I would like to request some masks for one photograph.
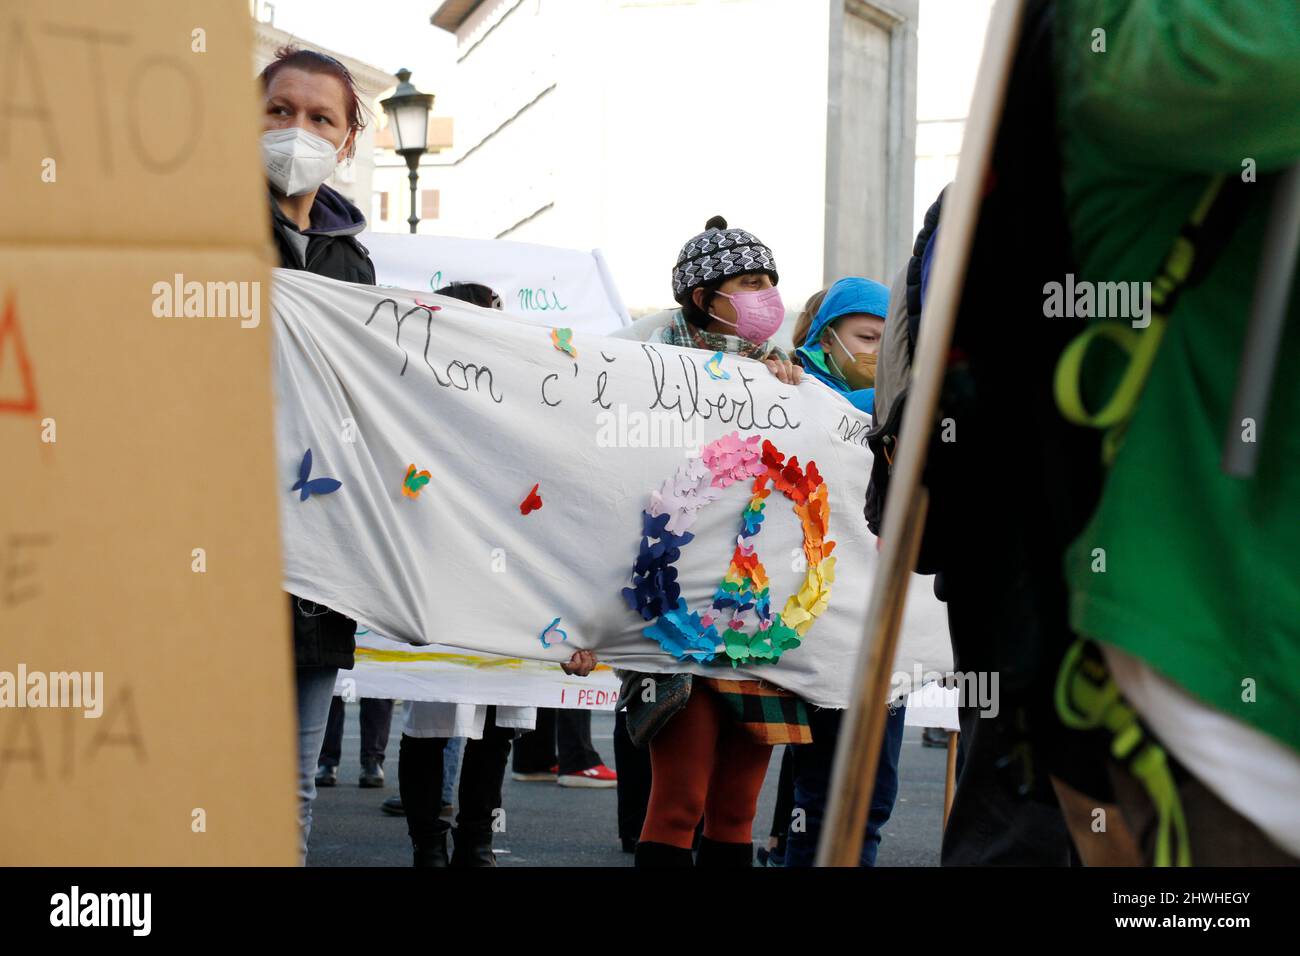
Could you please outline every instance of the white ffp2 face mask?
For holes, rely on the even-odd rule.
[[[267,176],[272,185],[286,196],[298,196],[316,189],[333,173],[338,161],[338,155],[343,147],[336,148],[325,139],[299,127],[264,132],[261,140],[264,165]]]

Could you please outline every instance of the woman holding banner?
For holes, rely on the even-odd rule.
[[[357,134],[364,128],[363,107],[350,72],[334,58],[312,51],[283,47],[260,76],[264,101],[263,160],[268,179],[273,234],[283,268],[303,270],[336,279],[374,285],[375,271],[367,252],[354,237],[366,227],[364,216],[352,203],[324,184],[342,157],[353,156]],[[291,594],[289,600],[293,624],[299,743],[299,787],[300,861],[304,866],[311,825],[311,804],[316,794],[315,772],[323,741],[338,669],[353,668],[356,622],[342,614]]]
[[[678,675],[625,672],[620,700],[628,708],[627,727],[634,742],[650,749],[652,781],[645,822],[636,849],[637,867],[724,867],[753,865],[752,827],[758,798],[775,745],[812,742],[807,711],[800,697],[760,681],[737,681]],[[681,249],[673,275],[674,297],[682,307],[653,339],[667,344],[739,355],[763,361],[782,382],[799,383],[802,370],[770,341],[784,321],[785,311],[776,287],[778,276],[771,250],[747,231],[730,228],[722,217],[715,217]],[[696,828],[702,817],[705,823],[696,858],[691,854]]]

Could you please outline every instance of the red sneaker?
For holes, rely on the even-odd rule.
[[[603,763],[577,773],[560,775],[556,778],[558,785],[564,787],[595,788],[611,788],[617,786],[617,774]]]

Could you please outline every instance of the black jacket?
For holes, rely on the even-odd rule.
[[[311,212],[311,225],[303,232],[282,212],[272,196],[271,203],[274,236],[282,267],[307,271],[338,280],[375,285],[375,270],[367,251],[355,237],[366,225],[364,217],[354,205],[329,187],[321,185]],[[340,613],[289,594],[294,636],[295,661],[298,666],[319,666],[351,669],[354,664],[356,622]]]
[[[334,190],[322,185],[319,189],[310,216],[311,224],[304,233],[281,210],[272,196],[273,231],[282,267],[306,271],[338,280],[370,285],[375,285],[375,271],[366,248],[354,237],[365,229],[366,222],[360,210]]]

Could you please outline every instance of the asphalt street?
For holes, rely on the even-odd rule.
[[[503,795],[506,829],[495,837],[494,845],[499,866],[595,867],[632,865],[632,855],[623,853],[617,837],[616,790],[570,789],[547,782],[515,782],[507,769]],[[387,786],[383,789],[361,789],[356,785],[359,772],[358,706],[352,703],[346,707],[345,732],[339,786],[321,789],[314,805],[314,820],[308,863],[312,866],[409,866],[411,854],[404,818],[383,815],[379,804],[397,791],[397,757],[402,724],[402,706],[396,706],[386,760]],[[945,756],[942,749],[921,747],[920,728],[907,727],[900,764],[900,794],[894,813],[884,830],[878,861],[880,866],[938,866]],[[772,819],[781,750],[776,748],[760,799],[754,834],[756,842],[765,846]],[[604,760],[613,767],[613,713],[593,713],[592,740]]]

